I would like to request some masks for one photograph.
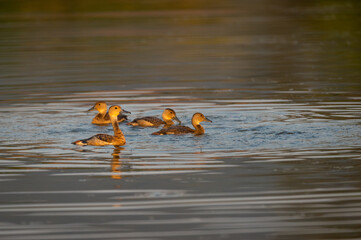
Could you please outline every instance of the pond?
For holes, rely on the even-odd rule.
[[[292,2],[280,1],[245,1],[242,5],[235,1],[216,2],[188,1],[171,5],[165,1],[119,5],[111,1],[98,9],[94,1],[89,1],[88,9],[80,0],[70,6],[64,1],[35,1],[32,5],[20,0],[18,5],[6,0],[0,13],[0,122],[1,126],[0,159],[0,239],[11,239],[242,239],[355,239],[361,235],[361,127],[361,46],[361,31],[358,25],[360,6],[357,1]],[[151,136],[158,128],[139,128],[119,123],[128,143],[122,147],[76,146],[70,143],[100,133],[113,134],[112,126],[91,125],[95,113],[86,111],[97,101],[106,101],[109,106],[116,104],[131,112],[129,119],[145,116],[160,116],[165,108],[173,108],[184,125],[191,126],[191,117],[196,111],[205,114],[212,122],[204,122],[205,134],[200,136],[186,135]]]

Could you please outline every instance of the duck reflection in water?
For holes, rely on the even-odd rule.
[[[121,170],[122,162],[121,164],[120,157],[120,151],[124,149],[125,148],[119,147],[115,147],[112,155],[113,157],[111,164],[111,170],[113,174],[112,173],[111,178],[116,179],[122,179]]]

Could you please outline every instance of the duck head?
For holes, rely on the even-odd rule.
[[[174,110],[169,108],[166,108],[163,113],[162,115],[163,119],[167,121],[172,120],[174,120],[180,123],[181,125],[181,121],[178,119]]]
[[[201,113],[195,113],[192,118],[192,121],[193,125],[199,125],[201,121],[202,123],[202,121],[209,122],[213,122]]]
[[[105,114],[107,110],[107,104],[105,102],[101,101],[102,102],[96,102],[93,107],[88,110],[88,112],[91,111],[97,110],[98,112],[103,113]]]

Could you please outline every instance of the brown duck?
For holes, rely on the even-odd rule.
[[[106,134],[98,134],[86,139],[74,141],[73,144],[82,146],[86,145],[101,146],[108,145],[121,146],[126,144],[126,141],[124,136],[118,125],[117,119],[118,115],[122,112],[121,106],[116,105],[109,108],[109,114],[110,120],[112,124],[114,132],[114,136],[113,136]]]
[[[180,123],[182,122],[178,119],[174,110],[169,108],[166,108],[163,113],[162,116],[162,120],[156,117],[154,117],[148,116],[134,119],[132,122],[127,123],[128,125],[146,127],[157,127],[163,125],[166,127],[173,125],[175,123],[171,120],[175,120]]]
[[[101,101],[100,102],[96,102],[93,107],[88,110],[89,111],[93,111],[95,110],[99,112],[93,119],[92,122],[92,124],[102,125],[106,124],[110,124],[111,122],[109,114],[107,111],[107,105],[105,102]],[[117,120],[118,122],[122,122],[126,120],[127,120],[127,116],[122,114],[120,114],[119,116],[118,114]],[[129,113],[129,114],[131,113],[123,109],[124,114],[125,113]]]
[[[162,130],[152,133],[154,135],[160,135],[179,134],[184,134],[191,133],[196,135],[200,135],[205,133],[204,129],[200,124],[200,122],[204,121],[208,122],[212,122],[211,120],[206,117],[201,113],[195,113],[192,118],[192,125],[193,125],[195,129],[185,126],[179,126],[181,125],[175,126],[171,126],[167,128],[163,128]]]

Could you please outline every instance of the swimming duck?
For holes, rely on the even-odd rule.
[[[164,124],[165,126],[163,127],[167,127],[170,126],[174,124],[172,120],[175,120],[180,123],[182,122],[178,119],[174,110],[169,108],[166,108],[163,113],[162,116],[163,120],[159,119],[160,118],[148,116],[134,119],[132,122],[127,123],[128,125],[146,127],[157,127]]]
[[[118,125],[117,118],[118,116],[122,111],[121,107],[117,105],[109,107],[109,114],[110,120],[112,124],[114,132],[114,136],[113,136],[106,134],[98,134],[91,137],[87,139],[80,140],[73,142],[73,144],[78,145],[91,145],[96,146],[113,145],[118,146],[125,145],[126,141],[124,136]]]
[[[96,102],[93,107],[88,110],[88,112],[91,111],[97,110],[99,113],[93,118],[92,123],[92,124],[96,124],[100,125],[103,124],[107,124],[111,123],[110,116],[109,118],[109,114],[107,111],[107,105],[105,102],[101,101],[100,102]],[[126,120],[127,120],[127,116],[122,114],[118,115],[118,122],[122,122]],[[123,109],[124,114],[125,113],[129,113],[129,114],[131,113]]]
[[[195,129],[185,126],[179,126],[181,125],[175,126],[171,126],[167,128],[163,128],[163,129],[157,132],[152,133],[152,135],[158,135],[177,134],[183,134],[192,133],[196,135],[200,135],[205,133],[204,129],[200,124],[200,122],[204,121],[208,122],[212,122],[211,120],[206,117],[201,113],[195,113],[192,118],[192,125],[193,125]]]

